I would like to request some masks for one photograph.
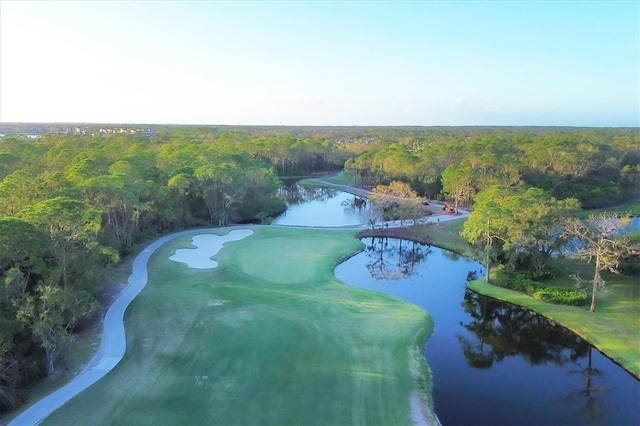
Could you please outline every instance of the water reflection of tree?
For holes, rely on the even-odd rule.
[[[355,211],[360,211],[367,208],[367,198],[361,197],[354,195],[352,199],[347,199],[342,201],[341,205],[347,210],[347,209]]]
[[[279,188],[278,195],[279,197],[289,204],[297,204],[310,201],[325,201],[335,197],[341,192],[331,188],[316,187],[304,186],[296,184],[284,184]]]
[[[534,312],[509,304],[485,297],[467,290],[462,304],[463,310],[473,318],[468,324],[461,324],[477,341],[462,335],[457,335],[469,364],[478,368],[489,368],[495,362],[499,362],[509,356],[520,356],[532,365],[551,363],[558,365],[563,365],[568,362],[573,362],[585,356],[590,345],[573,333],[553,323]]]
[[[366,266],[373,278],[377,280],[397,280],[417,276],[417,266],[426,261],[427,257],[432,251],[430,246],[410,241],[398,239],[392,239],[384,237],[373,237],[365,240],[366,252],[368,259]]]
[[[471,291],[466,291],[462,304],[464,311],[473,318],[469,323],[461,325],[470,332],[470,336],[457,335],[468,363],[471,367],[481,369],[491,368],[494,362],[499,362],[509,356],[520,356],[532,365],[541,365],[551,363],[561,366],[568,363],[572,366],[567,370],[571,374],[583,374],[585,379],[584,387],[573,389],[568,388],[569,395],[556,401],[567,408],[572,407],[589,423],[603,417],[606,399],[601,397],[606,393],[606,386],[599,380],[599,385],[595,384],[596,379],[602,379],[603,372],[592,365],[592,346],[577,335],[531,311],[486,297]],[[586,357],[586,367],[581,363]]]
[[[603,372],[592,365],[592,352],[593,348],[589,345],[587,356],[587,364],[584,368],[576,363],[579,368],[570,370],[570,374],[582,374],[585,380],[584,384],[584,388],[577,389],[573,389],[571,394],[561,400],[560,404],[564,406],[574,406],[576,411],[580,413],[585,420],[591,422],[604,416],[603,398],[601,398],[606,392],[606,387],[596,385],[595,380],[602,377]]]
[[[454,261],[457,261],[463,257],[462,255],[454,251],[446,250],[442,250],[441,252],[443,256]]]

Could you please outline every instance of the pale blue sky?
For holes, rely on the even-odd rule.
[[[0,0],[0,121],[282,125],[495,125],[640,126],[640,1],[540,1],[286,2],[166,2],[74,1],[19,2]]]

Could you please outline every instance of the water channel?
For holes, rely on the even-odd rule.
[[[472,424],[477,425],[640,425],[640,382],[634,377],[575,334],[528,310],[487,298],[467,290],[465,284],[468,272],[482,273],[482,267],[477,262],[438,248],[396,239],[365,238],[365,250],[337,267],[335,276],[348,284],[394,295],[422,307],[435,319],[435,329],[424,350],[425,357],[433,373],[433,390],[436,413],[444,425]],[[337,191],[305,189],[306,200],[297,202],[295,216],[288,212],[286,221],[279,223],[300,226],[317,226],[315,219],[345,215],[334,223],[339,226],[354,225],[354,215],[343,200],[353,200],[354,196]],[[359,224],[367,224],[369,212],[359,212]],[[331,226],[326,220],[320,226]]]
[[[362,198],[335,189],[327,188],[301,186],[294,183],[281,186],[279,194],[286,202],[288,206],[287,211],[272,222],[275,225],[326,227],[342,227],[366,225],[370,219],[374,218],[367,202],[361,203]]]

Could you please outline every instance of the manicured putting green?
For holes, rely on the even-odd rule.
[[[346,286],[334,279],[333,268],[337,261],[359,249],[361,244],[351,232],[257,227],[254,234],[240,241],[229,243],[213,258],[219,262],[217,269],[194,269],[168,259],[178,249],[190,247],[190,236],[175,240],[160,248],[151,259],[148,285],[131,305],[125,317],[128,346],[126,356],[110,374],[49,417],[43,424],[324,424],[413,424],[411,405],[416,393],[429,406],[429,384],[421,348],[431,325],[429,317],[419,308],[387,296]]]

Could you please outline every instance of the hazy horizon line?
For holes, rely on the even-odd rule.
[[[213,124],[197,123],[163,123],[141,122],[106,122],[92,121],[88,122],[82,121],[0,121],[0,125],[25,125],[29,124],[52,125],[98,125],[121,126],[125,125],[148,126],[171,126],[194,127],[308,127],[363,128],[453,128],[465,127],[486,128],[573,128],[578,129],[585,128],[640,129],[640,125],[636,126],[630,125],[611,126],[585,125],[563,125],[551,124],[547,125],[533,124],[466,124],[454,125],[436,124],[432,125],[416,124],[387,125],[385,124],[276,124],[229,124],[217,123]]]

